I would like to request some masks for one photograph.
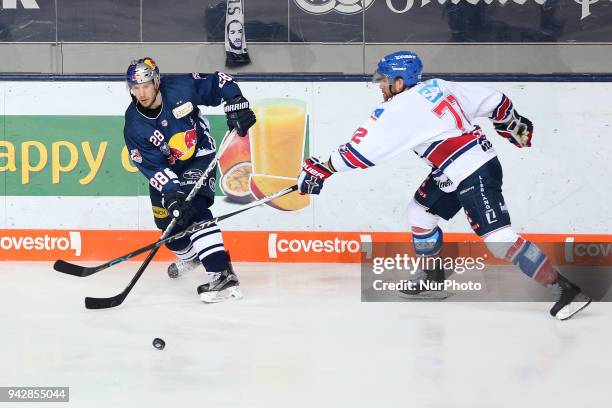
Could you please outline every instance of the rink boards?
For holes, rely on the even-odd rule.
[[[133,168],[122,142],[123,112],[130,101],[123,82],[1,82],[0,87],[0,195],[0,260],[50,260],[55,259],[104,260],[157,239],[145,180]],[[508,93],[520,113],[528,117],[536,124],[532,148],[519,150],[497,136],[487,120],[478,120],[496,149],[504,168],[504,194],[516,231],[535,234],[535,240],[565,241],[567,237],[608,242],[612,217],[606,207],[610,199],[608,162],[612,152],[609,136],[612,117],[604,101],[612,88],[611,83],[555,82],[497,82],[486,84]],[[429,169],[411,153],[404,153],[391,161],[368,170],[336,175],[327,182],[322,195],[313,199],[310,206],[298,211],[282,211],[265,206],[222,222],[226,243],[238,260],[278,262],[358,262],[363,242],[407,241],[406,205]],[[350,139],[355,129],[368,118],[380,100],[379,91],[370,84],[359,82],[245,82],[240,85],[252,102],[289,99],[303,103],[307,126],[303,155],[326,156],[334,148]],[[449,240],[471,237],[469,226],[461,212],[450,222],[441,224]],[[221,108],[205,108],[217,137],[224,132]],[[240,208],[220,192],[212,211],[218,215]],[[168,252],[161,252],[158,259],[170,259]]]

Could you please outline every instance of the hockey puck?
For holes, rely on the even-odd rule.
[[[155,338],[152,343],[155,348],[159,350],[163,350],[165,347],[165,341],[160,338]]]

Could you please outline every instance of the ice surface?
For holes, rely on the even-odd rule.
[[[315,264],[236,264],[245,298],[237,302],[208,305],[200,303],[195,290],[205,277],[197,270],[177,280],[167,279],[164,263],[153,263],[121,307],[96,312],[84,309],[84,296],[109,296],[120,293],[140,264],[127,262],[90,277],[79,278],[54,272],[50,263],[0,263],[1,386],[70,386],[70,407],[185,407],[381,407],[385,406],[420,407],[544,407],[607,406],[610,370],[611,303],[595,303],[571,320],[562,323],[548,316],[548,303],[441,303],[419,302],[397,303],[360,303],[359,265]],[[165,339],[166,349],[158,352],[151,344],[155,336]],[[21,403],[18,407],[41,405]]]

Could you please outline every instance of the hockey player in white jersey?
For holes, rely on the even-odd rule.
[[[482,117],[490,118],[498,134],[520,148],[530,147],[534,124],[517,112],[509,98],[501,92],[484,87],[447,81],[437,78],[421,82],[422,64],[418,56],[411,51],[400,51],[387,56],[379,61],[375,76],[385,99],[365,123],[357,129],[350,141],[332,152],[326,162],[311,157],[304,162],[298,182],[301,193],[319,194],[326,179],[336,172],[368,168],[381,163],[407,150],[411,149],[431,167],[432,171],[419,187],[409,205],[408,216],[416,253],[421,256],[435,256],[442,250],[443,233],[438,224],[441,219],[450,220],[462,207],[474,231],[483,239],[494,256],[513,263],[525,274],[551,289],[555,295],[555,303],[550,311],[551,315],[564,321],[587,306],[591,300],[582,294],[580,288],[558,273],[544,253],[533,243],[521,237],[513,230],[502,193],[502,169],[493,146],[473,120]],[[443,298],[449,295],[442,292],[415,290],[402,291],[404,297],[429,298]],[[417,280],[441,282],[445,279],[443,270],[420,270]]]

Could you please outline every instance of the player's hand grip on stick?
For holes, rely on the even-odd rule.
[[[197,211],[190,201],[186,201],[186,194],[182,189],[164,194],[164,205],[170,214],[176,222],[176,227],[183,228],[188,225],[187,220],[191,219],[192,217]]]
[[[297,190],[297,184],[293,186],[246,205],[238,210],[222,215],[210,220],[198,222],[193,224],[184,231],[178,233],[158,241],[124,256],[112,262],[117,263],[147,251],[153,248],[152,254],[163,244],[174,241],[183,237],[188,234],[192,234],[207,228],[216,223],[223,220],[275,199],[281,197]],[[107,298],[99,298],[85,297],[85,306],[89,309],[99,309],[115,307],[121,304],[125,299],[144,271],[143,266],[132,279],[126,288],[120,294]]]
[[[242,137],[246,136],[250,127],[256,123],[256,117],[254,113],[250,108],[250,105],[247,99],[242,96],[237,96],[237,97],[227,102],[224,108],[227,118],[227,124],[230,129],[235,129],[238,131],[238,135]]]
[[[323,163],[318,159],[314,157],[310,157],[303,164],[301,172],[298,178],[297,184],[300,192],[300,194],[319,194],[323,187],[324,181],[332,175],[334,171],[327,165]]]
[[[518,114],[515,109],[509,114],[509,119],[503,122],[493,122],[495,129],[499,135],[509,140],[511,143],[520,148],[525,147],[531,147],[531,141],[533,133],[533,123],[528,119]]]

